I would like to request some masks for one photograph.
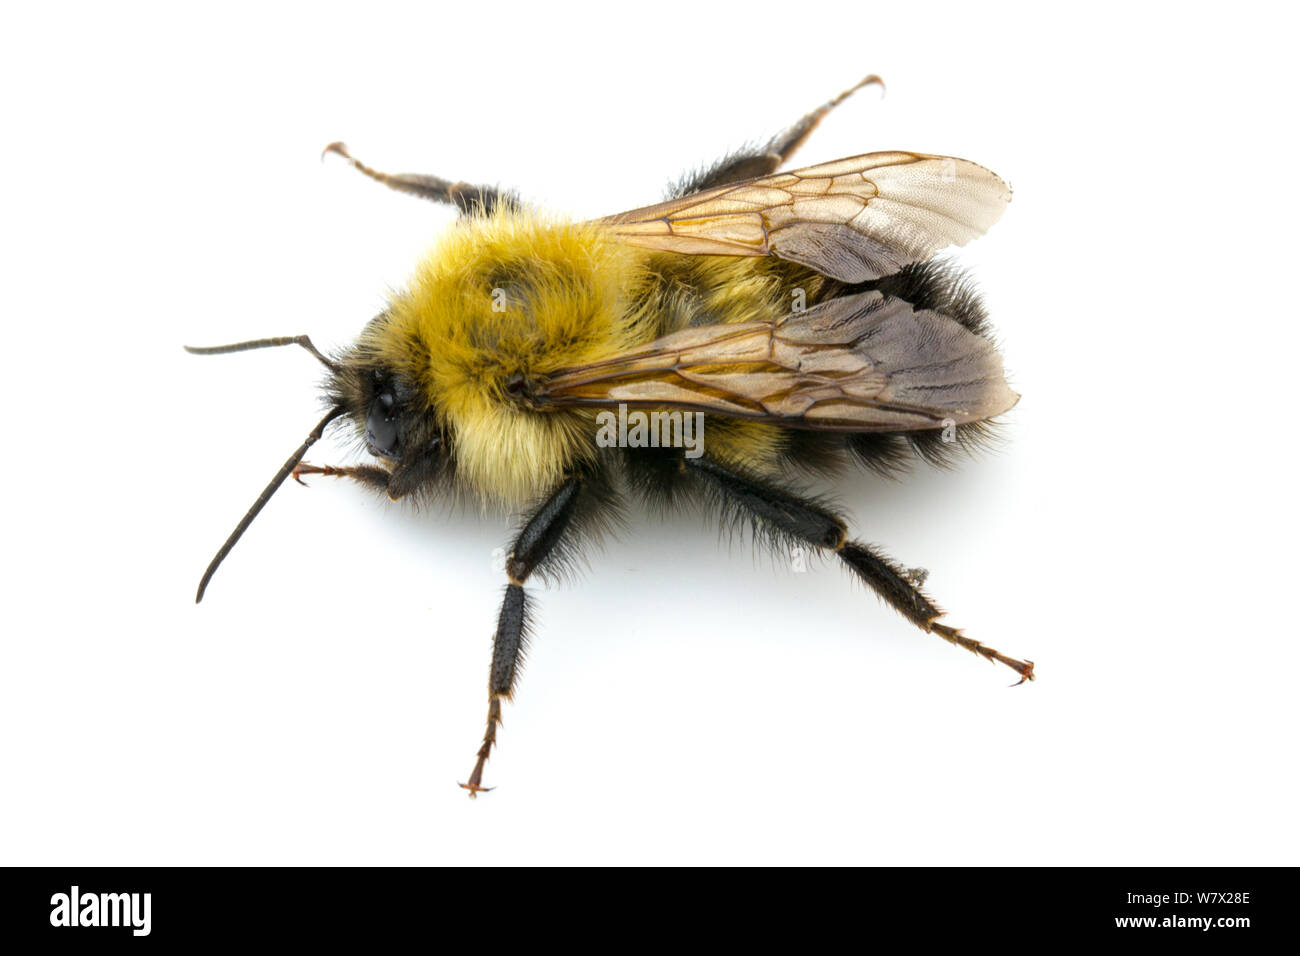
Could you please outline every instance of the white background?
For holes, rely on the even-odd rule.
[[[1295,372],[1297,357],[1293,24],[1267,6],[1086,4],[1067,14],[1036,5],[853,3],[825,5],[336,5],[7,9],[0,24],[0,177],[6,441],[0,668],[0,862],[39,864],[732,862],[1155,864],[1296,863]],[[499,789],[473,802],[461,791],[482,733],[491,638],[503,581],[491,563],[510,526],[506,515],[413,513],[327,479],[282,489],[195,608],[192,589],[212,552],[318,415],[318,366],[299,349],[196,359],[179,346],[308,331],[322,347],[346,344],[451,217],[447,211],[386,191],[318,153],[337,138],[378,166],[512,185],[550,209],[588,217],[652,202],[680,171],[782,127],[869,71],[885,75],[888,95],[864,90],[826,123],[798,158],[805,164],[887,147],[965,155],[1000,172],[1016,189],[1008,214],[961,258],[978,273],[1021,403],[1009,417],[1001,452],[948,473],[922,469],[906,484],[855,474],[834,488],[860,536],[931,572],[929,589],[971,635],[1038,664],[1038,682],[1009,691],[1014,675],[918,632],[831,565],[804,572],[722,543],[692,515],[662,523],[638,516],[574,587],[538,590],[539,632],[486,779]],[[311,460],[340,460],[328,441]]]

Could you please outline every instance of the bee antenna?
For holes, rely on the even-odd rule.
[[[299,345],[308,351],[330,370],[338,372],[339,366],[319,351],[307,335],[272,337],[220,346],[206,347],[184,346],[185,350],[193,354],[204,355],[225,354],[257,349],[290,345]]]
[[[345,412],[343,406],[336,406],[316,425],[299,448],[292,454],[261,493],[208,565],[198,586],[195,603],[201,602],[208,584],[218,568],[269,500],[300,462],[312,445],[321,438],[327,426]],[[225,347],[232,350],[237,347]],[[258,347],[253,342],[252,347]]]

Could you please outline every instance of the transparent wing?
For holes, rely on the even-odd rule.
[[[927,310],[916,310],[905,301],[872,291],[835,299],[777,321],[713,325],[685,329],[608,360],[561,371],[535,387],[534,398],[543,405],[678,408],[735,417],[769,420],[791,427],[838,431],[902,431],[932,429],[989,418],[1010,408],[1019,398],[1005,383],[1001,360],[991,343],[946,316]]]
[[[688,254],[744,256],[775,255],[845,282],[862,282],[894,273],[909,263],[921,260],[950,245],[963,245],[995,224],[1012,196],[1009,186],[993,172],[963,159],[904,152],[877,152],[719,187],[600,220],[622,241],[641,247]]]

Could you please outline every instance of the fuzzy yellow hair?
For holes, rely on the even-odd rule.
[[[365,345],[418,386],[454,441],[459,480],[485,502],[515,507],[552,489],[576,462],[593,454],[591,414],[579,409],[542,413],[522,408],[507,395],[511,380],[535,379],[566,367],[592,363],[647,339],[644,320],[627,308],[626,296],[641,255],[607,239],[597,226],[559,221],[509,208],[493,215],[462,220],[442,238],[420,264],[406,290],[392,301],[386,321],[375,326]]]
[[[739,322],[778,317],[788,311],[791,281],[803,281],[811,298],[820,292],[822,279],[811,272],[791,276],[791,265],[770,260],[666,255],[636,249],[613,240],[598,224],[568,222],[504,205],[491,215],[465,218],[448,231],[421,262],[406,290],[394,298],[385,317],[367,330],[359,344],[416,386],[454,443],[459,485],[484,503],[516,508],[549,492],[578,464],[596,455],[594,411],[585,409],[536,410],[524,407],[510,394],[511,382],[538,380],[561,370],[604,360],[691,323]],[[764,473],[771,473],[786,439],[779,428],[765,423],[709,419],[707,440],[711,456]]]

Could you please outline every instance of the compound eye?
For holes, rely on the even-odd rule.
[[[370,452],[379,457],[397,459],[399,440],[397,418],[394,410],[395,400],[391,392],[380,393],[372,402],[367,413],[365,438]]]

